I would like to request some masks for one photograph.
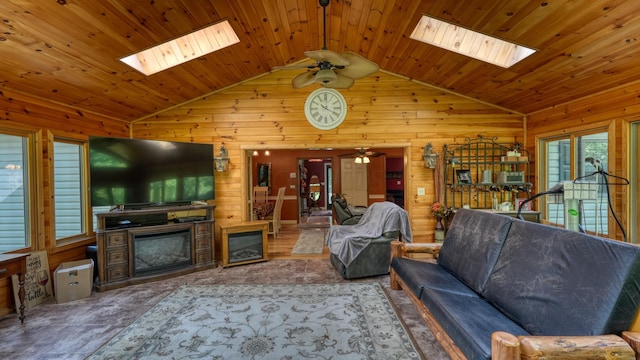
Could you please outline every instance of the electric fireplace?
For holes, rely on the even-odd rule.
[[[267,230],[268,222],[264,221],[253,221],[236,224],[221,225],[221,237],[222,244],[221,248],[222,256],[222,265],[223,267],[250,263],[267,260]]]
[[[143,276],[160,273],[172,270],[191,266],[192,262],[191,239],[191,228],[186,228],[180,230],[156,233],[154,232],[139,232],[131,233],[133,268],[133,277]]]

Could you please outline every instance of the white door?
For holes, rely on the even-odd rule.
[[[341,161],[340,175],[341,181],[341,191],[347,199],[348,203],[354,206],[368,206],[367,172],[367,164],[356,164],[352,158],[343,158]]]

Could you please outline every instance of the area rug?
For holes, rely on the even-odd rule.
[[[183,285],[152,308],[87,359],[106,359],[305,359],[422,359],[420,354],[380,284],[376,283],[345,283],[341,284],[303,285]]]
[[[313,230],[302,230],[299,235],[298,239],[295,244],[291,252],[293,254],[322,254],[325,238],[326,231],[319,229],[315,229]]]
[[[310,216],[305,218],[301,218],[301,222],[298,225],[299,228],[328,228],[331,226],[333,218],[330,216]]]

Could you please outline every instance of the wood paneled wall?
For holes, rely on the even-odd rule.
[[[37,134],[36,154],[33,155],[37,159],[34,174],[36,178],[36,187],[33,194],[37,198],[33,216],[30,220],[35,226],[36,233],[32,241],[32,249],[47,250],[50,270],[54,270],[62,262],[85,258],[85,248],[86,244],[95,242],[95,236],[89,236],[84,240],[70,246],[55,247],[54,230],[52,226],[53,214],[51,200],[53,196],[51,163],[52,159],[50,147],[54,138],[58,137],[83,141],[88,139],[89,135],[129,137],[129,126],[126,122],[90,113],[83,112],[61,105],[54,104],[48,101],[9,91],[3,89],[0,93],[0,107],[3,111],[0,120],[0,129],[17,130]],[[0,282],[0,309],[8,308],[11,303],[10,284]]]
[[[463,142],[465,137],[475,138],[478,134],[498,137],[501,142],[523,141],[524,125],[523,116],[383,72],[358,80],[352,88],[340,90],[346,99],[349,110],[346,120],[338,129],[326,131],[317,130],[306,122],[303,110],[304,101],[315,86],[294,90],[289,81],[301,71],[278,71],[237,85],[194,101],[132,123],[132,136],[138,138],[201,142],[213,142],[217,149],[222,144],[228,149],[230,157],[230,171],[216,174],[216,222],[241,221],[246,214],[247,162],[244,152],[248,149],[300,149],[324,147],[340,148],[369,147],[405,147],[406,168],[405,207],[409,213],[415,242],[432,242],[434,222],[428,209],[435,199],[433,171],[424,167],[422,157],[423,148],[429,141],[440,154],[445,143]],[[426,188],[426,196],[417,196],[418,187]]]
[[[635,150],[630,148],[630,123],[640,121],[640,98],[637,94],[640,90],[640,84],[616,89],[605,93],[597,94],[566,104],[559,105],[552,108],[529,115],[527,119],[527,148],[534,153],[536,144],[539,138],[579,131],[587,131],[600,128],[608,131],[611,139],[608,150],[609,164],[607,171],[611,174],[630,179],[632,174],[629,155]],[[634,202],[628,202],[631,186],[639,186],[633,183],[629,186],[611,186],[612,199],[616,213],[628,232],[630,221],[634,221],[638,224],[639,219],[629,219],[630,205],[639,203],[637,198]],[[609,226],[609,237],[622,240],[623,236],[609,212],[610,217]],[[638,242],[636,238],[628,240]]]

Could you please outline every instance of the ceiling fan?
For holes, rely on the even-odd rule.
[[[356,158],[356,161],[359,157],[361,159],[373,157],[377,157],[386,155],[386,153],[374,151],[369,151],[368,148],[358,148],[356,152],[354,153],[337,155],[340,157],[345,157]]]
[[[310,70],[293,78],[292,82],[293,88],[301,88],[316,83],[329,88],[347,88],[351,87],[356,79],[362,78],[377,72],[379,68],[377,64],[353,52],[346,52],[339,54],[327,49],[326,44],[326,8],[331,0],[318,0],[323,9],[323,46],[322,50],[305,51],[304,55],[316,61],[314,64],[298,64],[273,67],[276,69],[299,69],[306,68]]]

